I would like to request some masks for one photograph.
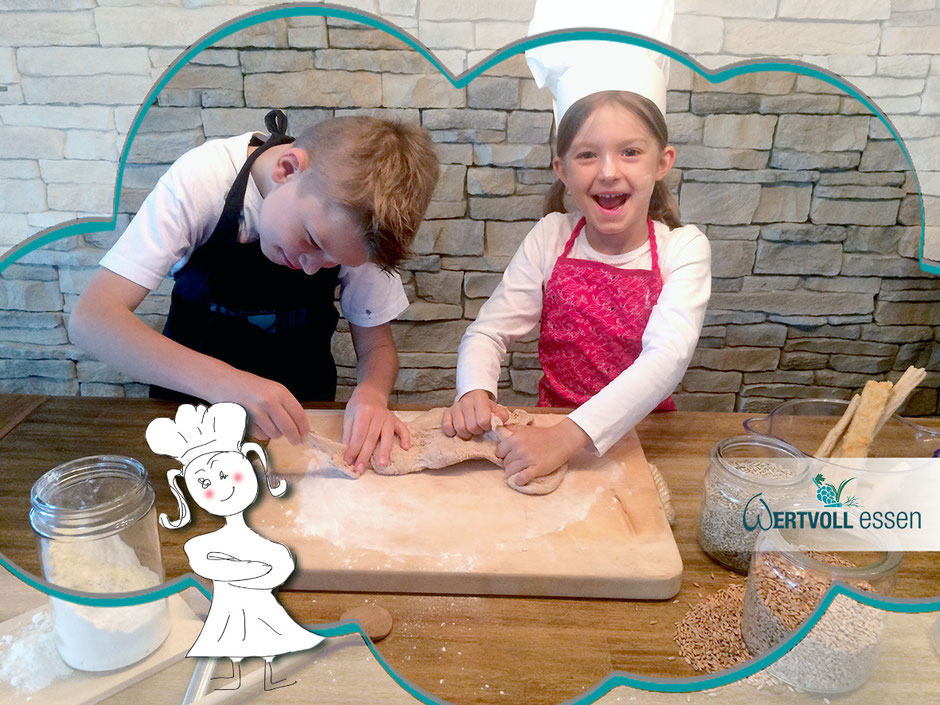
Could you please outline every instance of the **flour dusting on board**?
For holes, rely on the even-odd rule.
[[[392,568],[396,557],[423,555],[426,551],[428,533],[435,537],[435,560],[441,569],[457,571],[474,569],[474,557],[484,548],[492,550],[493,546],[480,532],[481,522],[486,522],[489,538],[495,533],[500,536],[499,550],[520,551],[532,539],[564,530],[568,526],[584,520],[591,509],[604,495],[611,502],[611,492],[593,482],[579,481],[577,470],[569,473],[561,488],[553,494],[541,496],[522,495],[506,486],[502,469],[456,466],[448,469],[398,476],[381,476],[369,471],[355,481],[334,471],[320,469],[323,457],[311,449],[307,474],[294,482],[293,490],[299,502],[294,527],[299,533],[322,538],[341,550],[364,550],[380,552],[389,558]],[[621,480],[619,468],[609,478],[614,482]]]
[[[65,664],[57,651],[53,629],[53,621],[48,610],[44,609],[33,615],[31,622],[25,625],[15,634],[4,635],[0,643],[0,679],[7,683],[19,693],[31,694],[48,687],[53,681],[70,675],[75,672]]]

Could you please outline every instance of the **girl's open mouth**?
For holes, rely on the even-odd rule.
[[[620,209],[628,198],[628,194],[624,193],[616,193],[614,194],[594,194],[593,198],[602,210],[614,212]]]

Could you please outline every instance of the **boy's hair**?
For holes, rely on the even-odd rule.
[[[570,148],[572,141],[587,119],[600,107],[613,104],[625,108],[638,117],[656,139],[660,149],[664,149],[668,144],[668,133],[664,116],[652,101],[634,92],[610,90],[594,93],[579,99],[564,114],[558,125],[556,137],[556,155],[563,159]],[[657,181],[654,186],[648,212],[649,218],[665,223],[671,228],[680,227],[679,207],[669,188],[661,181]],[[545,199],[545,213],[566,212],[563,202],[565,184],[556,178]]]
[[[395,269],[410,253],[410,246],[425,214],[438,178],[439,164],[430,136],[422,127],[366,116],[345,116],[325,120],[306,129],[296,139],[293,145],[307,152],[310,161],[300,185],[300,192],[307,192],[318,183],[325,184],[329,196],[350,211],[359,224],[359,229],[371,261],[387,271]]]

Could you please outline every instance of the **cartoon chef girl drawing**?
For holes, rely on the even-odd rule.
[[[202,631],[187,655],[191,657],[222,657],[231,658],[234,684],[222,689],[237,689],[241,683],[241,659],[256,656],[265,659],[265,691],[292,684],[274,680],[272,661],[277,655],[310,649],[323,639],[294,622],[272,593],[294,572],[294,560],[287,546],[263,538],[246,524],[243,513],[258,497],[259,483],[247,453],[254,452],[264,467],[267,485],[267,464],[264,451],[258,444],[242,442],[247,420],[246,411],[236,403],[219,403],[209,406],[180,405],[175,418],[157,418],[148,425],[145,438],[154,453],[175,457],[183,467],[169,470],[166,477],[179,505],[180,518],[174,521],[162,513],[159,520],[166,529],[177,529],[191,521],[186,499],[175,481],[181,476],[192,499],[207,512],[226,518],[224,528],[194,537],[183,545],[193,572],[214,582],[210,610]],[[273,496],[282,496],[287,484],[281,479],[276,486],[267,486]]]

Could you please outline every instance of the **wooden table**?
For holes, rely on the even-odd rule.
[[[674,533],[685,567],[683,587],[675,600],[664,602],[305,592],[281,592],[280,599],[298,622],[310,624],[335,622],[345,610],[369,601],[386,607],[395,619],[394,630],[377,648],[399,674],[427,692],[454,703],[504,703],[551,704],[574,698],[615,669],[648,676],[683,677],[698,675],[679,657],[673,638],[675,626],[691,604],[742,578],[717,567],[699,548],[696,539],[700,500],[709,447],[722,438],[743,433],[744,414],[691,412],[652,415],[636,428],[647,458],[658,466],[670,487],[679,519]],[[143,439],[146,426],[154,417],[174,415],[176,404],[151,400],[0,396],[0,552],[29,572],[40,573],[28,512],[30,486],[43,472],[64,461],[92,454],[122,454],[138,458],[151,473],[159,511],[176,517],[176,505],[164,479],[172,460],[152,454]],[[909,553],[903,558],[895,594],[905,597],[936,597],[940,591],[940,553]],[[199,511],[195,523],[175,532],[161,531],[164,563],[168,579],[190,571],[181,545],[192,536],[221,526],[220,521]]]

